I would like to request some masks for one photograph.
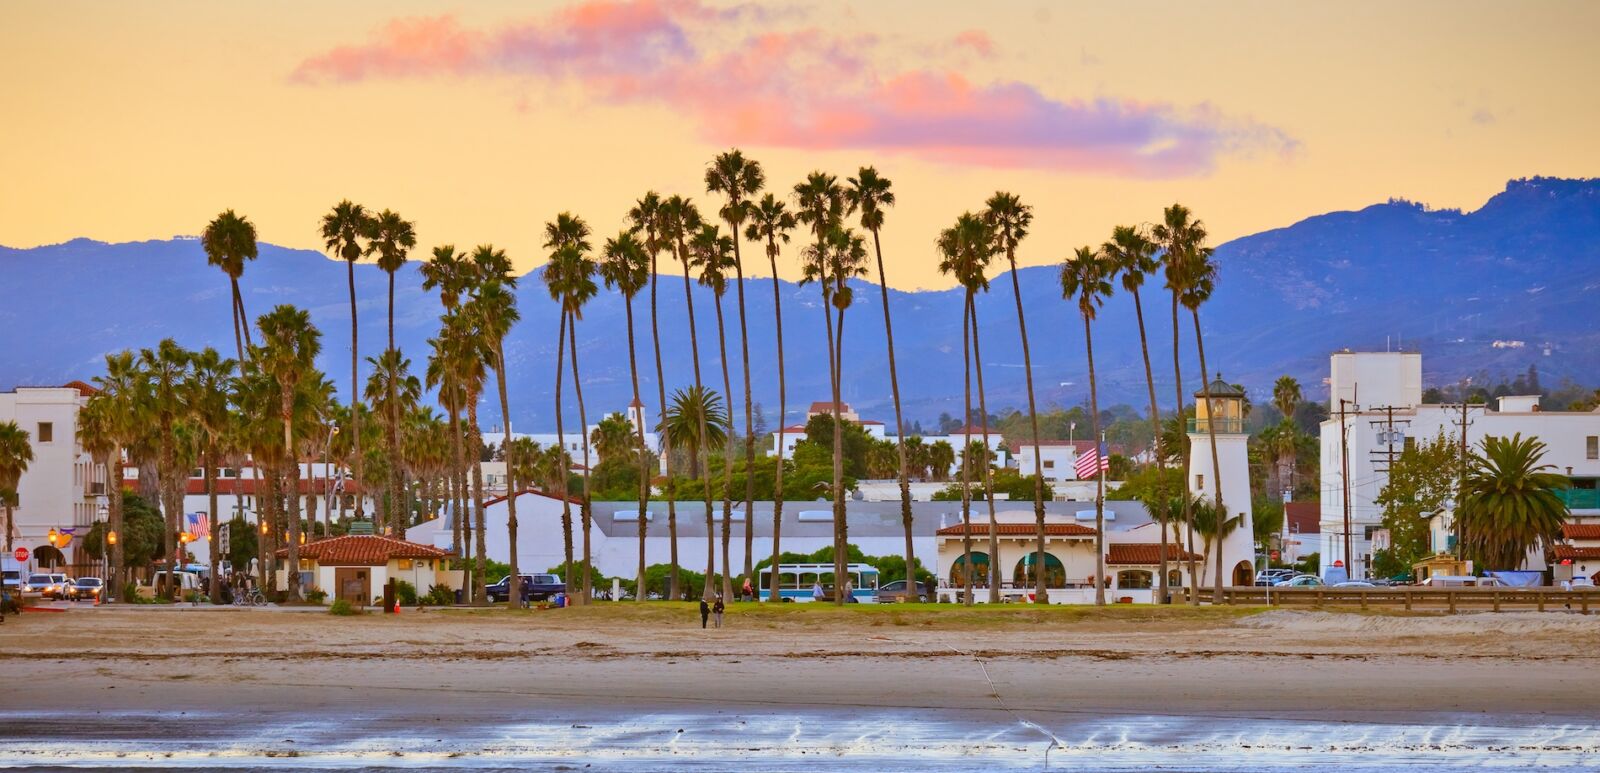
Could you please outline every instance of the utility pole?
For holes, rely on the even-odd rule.
[[[1467,390],[1471,382],[1471,378],[1465,378],[1461,384],[1460,404],[1461,412],[1460,419],[1455,422],[1460,429],[1459,438],[1458,492],[1451,524],[1456,544],[1455,554],[1460,557],[1462,550],[1461,509],[1464,503],[1465,493],[1465,483],[1468,461],[1468,453],[1467,430],[1471,423],[1468,417],[1469,397]]]
[[[1342,487],[1343,531],[1343,556],[1347,577],[1353,577],[1350,573],[1353,562],[1352,557],[1350,491],[1348,456],[1348,425],[1346,419],[1346,404],[1352,404],[1350,400],[1339,397],[1340,452]]]

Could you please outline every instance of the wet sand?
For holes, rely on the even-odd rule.
[[[974,749],[984,761],[1036,767],[1047,753],[1062,758],[1112,739],[1148,753],[1163,749],[1197,765],[1204,749],[1297,748],[1334,755],[1353,739],[1375,739],[1368,762],[1412,754],[1449,756],[1431,744],[1456,732],[1461,753],[1519,747],[1548,764],[1567,753],[1600,753],[1600,705],[1592,699],[1600,657],[1600,618],[1559,613],[1405,616],[1219,609],[993,610],[920,609],[774,610],[736,607],[722,630],[703,631],[689,609],[653,605],[533,612],[437,611],[345,618],[302,612],[110,608],[25,616],[0,628],[0,673],[36,688],[0,709],[0,722],[22,729],[12,742],[0,739],[0,763],[24,761],[20,750],[65,742],[109,743],[111,752],[159,753],[152,722],[210,750],[323,754],[360,743],[433,736],[407,753],[428,755],[443,748],[488,767],[487,749],[584,752],[597,759],[619,750],[655,750],[654,760],[727,760],[727,746],[745,757],[735,770],[810,748],[834,761],[880,768],[884,749],[929,769]],[[1092,769],[1114,769],[1104,747]]]

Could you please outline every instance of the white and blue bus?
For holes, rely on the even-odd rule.
[[[798,602],[810,602],[815,600],[814,586],[819,584],[823,586],[825,599],[831,599],[832,582],[824,582],[824,578],[831,580],[836,567],[830,563],[807,563],[803,564],[781,564],[778,569],[780,599]],[[851,592],[851,602],[875,603],[878,583],[878,569],[868,564],[853,563],[847,565]],[[760,596],[763,601],[770,598],[770,584],[771,566],[761,571],[762,577]]]

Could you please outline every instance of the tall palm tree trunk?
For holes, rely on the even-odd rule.
[[[396,378],[387,379],[388,425],[387,434],[389,449],[390,528],[396,537],[403,539],[409,516],[409,509],[404,501],[404,472],[400,450],[399,429],[399,415]],[[394,329],[394,305],[395,271],[388,271],[388,313],[387,317],[388,351],[395,352]],[[514,503],[509,505],[514,513]]]
[[[580,602],[586,604],[592,600],[591,543],[591,523],[592,517],[590,483],[590,450],[585,407],[581,385],[578,356],[575,333],[577,321],[575,315],[567,330],[575,396],[579,410],[581,441],[583,457],[582,486],[582,500],[580,506],[580,519],[582,526],[582,574],[580,588]]]
[[[707,555],[707,569],[704,580],[703,597],[709,598],[714,592],[715,558],[715,516],[712,501],[709,468],[709,452],[706,435],[706,418],[704,410],[698,410],[696,454],[705,477],[703,488],[705,512]],[[679,239],[678,252],[684,270],[683,282],[690,333],[693,370],[696,390],[704,400],[705,396],[698,355],[697,334],[692,296],[691,275],[687,252]]]
[[[754,465],[755,457],[755,443],[753,419],[753,404],[745,297],[745,283],[742,272],[742,259],[739,230],[735,225],[733,228],[737,298],[740,328],[741,362],[743,374],[745,420],[744,447],[746,464],[745,469],[746,481],[744,507],[745,517],[742,577],[751,581],[753,587],[760,585],[753,577],[754,502],[755,490]]]
[[[628,352],[633,404],[640,407],[636,427],[638,447],[635,451],[639,458],[638,529],[638,559],[634,600],[641,603],[646,597],[646,559],[647,510],[650,488],[649,454],[647,450],[644,426],[643,405],[640,395],[635,345],[635,329],[631,294],[624,294],[628,340]]]
[[[568,312],[563,308],[560,314],[558,333],[558,354],[556,360],[555,413],[557,432],[557,489],[562,501],[562,521],[564,556],[564,579],[569,579],[574,566],[574,546],[572,530],[572,517],[568,487],[569,468],[566,462],[566,447],[562,411],[562,390],[568,318]],[[506,438],[509,447],[510,434],[508,424]]]
[[[288,527],[286,572],[288,597],[291,602],[301,600],[299,561],[299,542],[301,531],[299,500],[299,469],[298,456],[292,433],[292,387],[283,384],[282,393],[281,420],[283,424],[284,453],[289,472],[286,498]]]
[[[110,458],[111,462],[106,488],[109,501],[110,530],[124,536],[123,521],[123,478],[124,474],[123,451],[121,445],[113,445]],[[121,593],[120,580],[123,568],[123,543],[121,539],[111,546],[110,555],[111,565],[108,569],[109,599],[119,600]],[[10,532],[8,522],[7,536]]]
[[[1199,606],[1198,591],[1200,584],[1194,557],[1195,551],[1192,498],[1187,494],[1187,483],[1181,491],[1182,505],[1181,516],[1186,528],[1186,561],[1189,580],[1188,603],[1192,606]],[[1171,306],[1173,337],[1173,364],[1175,376],[1176,410],[1179,417],[1183,415],[1184,396],[1181,377],[1179,336],[1180,332],[1178,312],[1179,300],[1175,289],[1172,294]]]
[[[1216,538],[1217,548],[1215,560],[1216,573],[1214,579],[1214,603],[1220,598],[1224,581],[1223,564],[1223,525],[1229,518],[1224,502],[1216,434],[1216,417],[1212,412],[1210,382],[1207,378],[1207,369],[1198,309],[1195,307],[1191,309],[1202,378],[1202,397],[1206,402],[1208,410],[1207,430],[1212,460],[1212,484],[1215,488],[1216,524]]]
[[[1036,541],[1035,589],[1036,603],[1048,603],[1048,587],[1046,574],[1045,519],[1043,469],[1040,442],[1040,434],[1031,367],[1031,355],[1014,249],[1008,246],[1007,253],[1014,293],[1024,364],[1025,385],[1027,392],[1030,423],[1034,450]]]
[[[507,509],[508,563],[510,578],[508,585],[508,605],[514,608],[521,605],[521,579],[519,566],[517,501],[519,492],[513,464],[507,452],[508,488]],[[503,339],[496,339],[494,349],[496,379],[502,419],[505,426],[505,446],[509,450],[511,430]]]
[[[842,458],[842,425],[839,404],[841,397],[839,384],[838,345],[835,338],[831,294],[827,289],[829,280],[825,275],[822,280],[824,302],[822,308],[824,314],[829,356],[829,370],[832,404],[830,411],[833,421],[832,494],[834,551],[834,600],[837,605],[846,603],[843,595],[845,564],[847,557],[847,549],[841,537],[844,518],[842,492],[843,471]]]
[[[484,503],[482,465],[476,462],[478,451],[483,445],[477,412],[478,395],[470,393],[467,397],[468,421],[474,462],[470,464],[473,510],[475,521],[476,564],[473,571],[472,598],[474,604],[481,605],[487,603],[485,576],[487,569],[486,526],[486,510]]]
[[[1158,550],[1159,569],[1158,604],[1169,604],[1169,588],[1168,515],[1166,503],[1171,501],[1165,495],[1165,456],[1158,444],[1162,435],[1158,405],[1156,397],[1146,331],[1142,310],[1140,292],[1136,286],[1132,291],[1141,343],[1141,352],[1146,375],[1153,437],[1156,445],[1156,464],[1158,473],[1157,498],[1163,505],[1156,511],[1161,529]]]
[[[230,276],[232,313],[234,326],[234,334],[239,361],[242,366],[245,361],[244,354],[244,347],[241,326],[247,324],[243,316],[241,298],[238,286],[237,278]]]
[[[979,401],[980,423],[983,446],[983,455],[980,459],[982,476],[989,519],[989,535],[988,544],[990,553],[989,572],[989,601],[998,604],[1001,600],[1001,581],[999,555],[998,526],[990,466],[987,457],[990,451],[985,389],[984,385],[978,320],[974,301],[969,313],[972,329],[973,366],[976,379]]]
[[[453,463],[448,466],[448,482],[446,495],[452,511],[452,555],[462,557],[463,518],[464,513],[460,503],[464,501],[461,474],[466,468],[461,439],[462,429],[459,405],[453,401],[449,411],[449,425],[451,429],[451,459]]]
[[[370,489],[364,476],[364,461],[361,449],[361,423],[359,370],[358,315],[352,261],[347,261],[347,274],[351,319],[351,409],[352,443],[356,483],[362,488],[363,496],[358,496],[355,501],[356,519],[363,519],[365,512],[364,494]]]
[[[204,475],[207,494],[210,523],[210,535],[208,539],[210,550],[210,598],[212,604],[222,604],[221,587],[219,567],[220,557],[216,538],[219,532],[218,513],[218,493],[216,489],[216,477],[215,460],[216,450],[215,443],[209,441],[205,444],[204,461]]]
[[[731,505],[732,469],[732,460],[730,450],[725,448],[723,455],[724,467],[722,504],[723,508],[723,517],[721,533],[721,556],[723,569],[722,586],[723,599],[733,600],[730,553],[730,546],[732,534],[732,509]],[[716,315],[720,361],[724,384],[724,395],[731,395],[731,382],[727,359],[724,321],[721,294],[714,294],[714,304]],[[745,512],[747,526],[750,519],[748,507]]]
[[[963,532],[963,603],[968,606],[974,605],[971,523],[970,460],[971,374],[971,331],[969,324],[973,304],[972,291],[968,289],[965,295],[962,321],[964,380],[964,404],[962,428],[963,445],[959,459],[961,479]],[[997,559],[991,557],[991,562]]]
[[[1095,545],[1096,551],[1095,604],[1102,607],[1105,603],[1104,495],[1104,475],[1096,471],[1096,524]],[[1089,316],[1085,313],[1083,317],[1091,397],[1091,423],[1093,434],[1093,442],[1097,444],[1097,456],[1100,460],[1097,464],[1104,464],[1104,456],[1107,450],[1103,453],[1098,446],[1101,441],[1101,432],[1098,406],[1097,383],[1093,355],[1091,324]]]
[[[769,261],[771,265],[777,351],[779,400],[778,429],[775,448],[776,467],[775,471],[772,555],[770,567],[769,601],[779,602],[781,581],[778,569],[780,564],[782,515],[784,499],[783,489],[785,461],[783,456],[787,421],[785,364],[782,327],[781,294],[781,284],[776,265],[776,240],[769,236],[768,249]]]
[[[905,601],[911,601],[921,594],[916,575],[913,535],[913,516],[909,483],[909,466],[900,390],[898,383],[897,368],[888,291],[878,228],[872,230],[884,317],[887,346],[888,364],[895,412],[902,522],[905,536],[905,558],[907,589]]]
[[[661,462],[666,484],[670,557],[667,600],[676,600],[680,598],[678,541],[675,502],[676,498],[676,487],[671,468],[671,444],[664,429],[658,429]],[[658,272],[657,253],[652,251],[651,260],[650,309],[653,347],[658,390],[658,428],[665,423],[666,396],[658,320],[657,288],[660,280]],[[644,592],[642,585],[638,595],[643,596]]]

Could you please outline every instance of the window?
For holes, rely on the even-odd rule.
[[[1600,436],[1588,436],[1586,439],[1586,458],[1591,460],[1600,459]]]
[[[1066,587],[1066,577],[1064,567],[1059,558],[1052,554],[1046,552],[1044,561],[1046,586],[1057,588]],[[1030,586],[1035,583],[1035,565],[1038,553],[1029,552],[1019,561],[1014,569],[1013,576],[1013,582],[1018,585]]]
[[[1416,439],[1410,435],[1404,437],[1404,442],[1403,446],[1404,450],[1414,450],[1416,443]]]
[[[41,443],[48,443],[53,442],[53,422],[39,422],[37,426],[37,440]]]
[[[1174,569],[1170,570],[1169,569],[1168,582],[1169,587],[1181,587],[1183,584],[1183,576],[1180,570]]]
[[[1204,491],[1204,474],[1195,474],[1195,487],[1197,491]]]
[[[1153,574],[1145,570],[1125,570],[1118,572],[1116,578],[1116,586],[1121,589],[1150,589],[1153,585]]]
[[[1042,465],[1044,469],[1055,469],[1054,460],[1043,460],[1043,465]]]

